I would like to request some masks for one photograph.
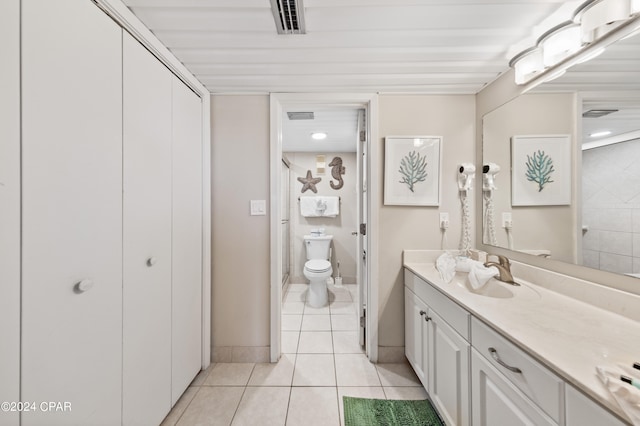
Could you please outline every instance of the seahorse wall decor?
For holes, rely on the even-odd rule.
[[[338,182],[336,185],[333,181],[329,182],[332,189],[337,190],[343,187],[344,182],[341,175],[345,175],[346,169],[343,165],[343,161],[341,157],[334,157],[332,161],[329,164],[330,167],[332,167],[331,172],[332,178],[338,180]]]

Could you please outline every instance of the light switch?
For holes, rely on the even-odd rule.
[[[252,216],[259,215],[266,215],[266,200],[251,200],[250,203],[250,213]]]

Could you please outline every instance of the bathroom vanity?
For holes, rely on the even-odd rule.
[[[547,288],[527,282],[514,273],[521,286],[512,286],[493,279],[479,290],[473,290],[468,284],[466,273],[457,273],[452,282],[444,283],[435,267],[436,253],[427,251],[404,251],[405,351],[407,357],[445,422],[451,425],[516,425],[521,424],[582,426],[619,425],[630,424],[626,415],[596,375],[595,366],[615,366],[617,362],[630,365],[640,357],[640,324],[636,319],[623,316]]]

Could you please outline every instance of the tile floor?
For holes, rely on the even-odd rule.
[[[278,363],[216,363],[198,375],[163,422],[161,426],[226,425],[270,425],[339,426],[342,422],[342,395],[386,399],[425,399],[427,395],[408,363],[400,364],[371,364],[358,343],[355,297],[356,285],[345,285],[340,288],[330,286],[330,302],[328,307],[315,309],[305,304],[306,284],[291,284],[283,298],[282,333],[282,356]]]

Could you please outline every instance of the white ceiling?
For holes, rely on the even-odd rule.
[[[558,0],[302,0],[307,33],[302,35],[278,35],[269,0],[122,0],[141,20],[212,93],[325,92],[410,92],[419,93],[474,94],[508,68],[508,61],[514,53],[512,46],[527,38],[535,37],[553,25],[538,26],[565,3],[577,3]],[[570,11],[566,11],[564,19],[570,18]]]
[[[358,107],[298,107],[285,110],[283,114],[282,127],[282,152],[355,152],[357,148],[357,139]],[[296,112],[314,112],[314,120],[290,120],[286,114],[291,111]],[[311,132],[327,132],[327,138],[319,141],[311,139]]]

